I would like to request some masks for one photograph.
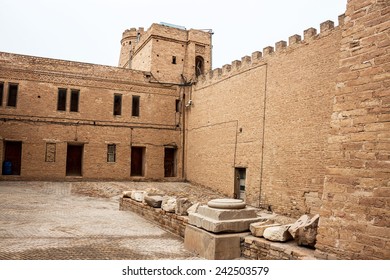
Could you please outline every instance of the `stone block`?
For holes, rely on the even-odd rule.
[[[295,238],[297,230],[301,227],[305,225],[309,219],[309,217],[308,215],[304,215],[300,217],[288,230],[292,237]]]
[[[132,199],[139,202],[143,202],[144,198],[144,197],[146,193],[145,191],[144,191],[135,190],[131,191],[131,199]]]
[[[292,237],[288,230],[291,225],[289,224],[290,225],[285,225],[273,227],[269,227],[264,230],[263,237],[268,240],[273,241],[275,241],[284,242],[292,239]]]
[[[225,220],[219,220],[213,219],[209,217],[204,216],[198,213],[189,213],[189,224],[202,228],[208,231],[216,233],[223,232],[241,232],[248,231],[250,224],[262,220],[262,218],[258,217],[253,218]]]
[[[174,213],[176,209],[176,198],[174,197],[164,196],[162,202],[161,207],[164,211],[172,213]]]
[[[201,257],[211,260],[230,260],[238,258],[241,256],[240,240],[249,234],[248,232],[244,233],[222,234],[214,234],[198,228],[188,225],[185,230],[184,248],[189,251],[197,254]]]
[[[251,207],[247,207],[244,209],[220,209],[212,208],[206,205],[201,205],[203,206],[199,206],[197,213],[206,217],[216,220],[233,220],[237,219],[256,218],[258,217],[256,213],[256,209]]]
[[[314,246],[316,242],[317,231],[319,219],[320,216],[317,214],[306,222],[305,224],[298,228],[295,234],[294,238],[300,246],[305,246],[314,247]]]
[[[267,221],[263,221],[259,222],[250,224],[250,230],[253,236],[259,237],[263,237],[264,230],[269,227],[281,226],[277,223],[273,223],[275,222],[271,220],[265,220]]]
[[[145,196],[144,199],[145,203],[150,206],[154,208],[161,208],[161,206],[163,198],[164,197],[156,195],[152,195],[150,196]]]
[[[132,191],[123,191],[122,196],[126,198],[131,198],[131,195]]]
[[[190,199],[184,198],[180,198],[176,200],[176,205],[175,212],[177,215],[184,216],[188,215],[188,214],[187,210],[192,206],[192,202],[188,200]]]
[[[190,213],[195,213],[197,212],[200,205],[200,203],[196,203],[194,204],[190,207],[187,209],[187,213],[189,214]]]

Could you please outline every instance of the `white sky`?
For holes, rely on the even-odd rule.
[[[213,38],[213,68],[220,67],[255,51],[260,51],[267,46],[274,46],[275,42],[282,40],[288,41],[288,37],[295,34],[303,35],[305,29],[313,27],[319,31],[319,24],[327,20],[332,20],[338,26],[338,15],[345,13],[347,0],[213,0],[65,0],[0,0],[0,51],[69,60],[117,66],[119,58],[121,36],[124,30],[133,27],[142,27],[146,29],[153,23],[165,22],[196,29],[212,29],[214,33]]]

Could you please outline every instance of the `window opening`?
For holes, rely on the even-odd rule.
[[[140,96],[132,96],[132,116],[134,116],[138,117],[140,114]]]
[[[66,109],[66,102],[67,90],[65,89],[59,88],[58,91],[57,109],[59,111],[65,111]]]
[[[180,112],[180,101],[181,100],[177,99],[176,100],[175,108],[176,112]]]
[[[14,107],[16,107],[17,102],[18,84],[9,84],[8,91],[8,97],[7,106]]]
[[[204,72],[204,61],[203,57],[199,56],[198,55],[195,59],[195,69],[196,67],[195,71],[196,77],[197,77],[203,74]]]
[[[107,162],[116,162],[116,145],[114,144],[108,144],[107,147]]]
[[[176,64],[176,56],[172,56],[172,64]]]
[[[79,110],[79,94],[80,92],[81,91],[72,89],[71,91],[70,110],[72,112],[78,112]]]
[[[118,94],[115,94],[114,97],[114,104],[113,113],[115,116],[120,115],[121,115],[122,103],[122,95]]]

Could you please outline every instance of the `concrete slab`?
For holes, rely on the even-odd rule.
[[[211,260],[229,260],[239,258],[241,255],[240,242],[240,238],[250,235],[250,232],[227,234],[217,234],[211,233],[199,228],[190,225],[186,227],[184,244],[184,248],[191,252],[198,254],[200,257]]]

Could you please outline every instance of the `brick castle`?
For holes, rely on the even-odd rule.
[[[212,70],[211,31],[189,29],[165,24],[153,24],[148,30],[131,28],[123,33],[118,67],[113,67],[0,52],[0,157],[3,165],[0,180],[147,180],[170,181],[186,180],[196,185],[204,185],[219,191],[230,197],[242,197],[249,204],[294,217],[307,213],[321,215],[316,252],[318,258],[361,259],[390,259],[390,95],[389,54],[390,6],[385,0],[349,0],[345,15],[340,16],[338,26],[329,20],[321,24],[319,32],[312,27],[304,31],[303,36],[295,35],[244,58]]]

